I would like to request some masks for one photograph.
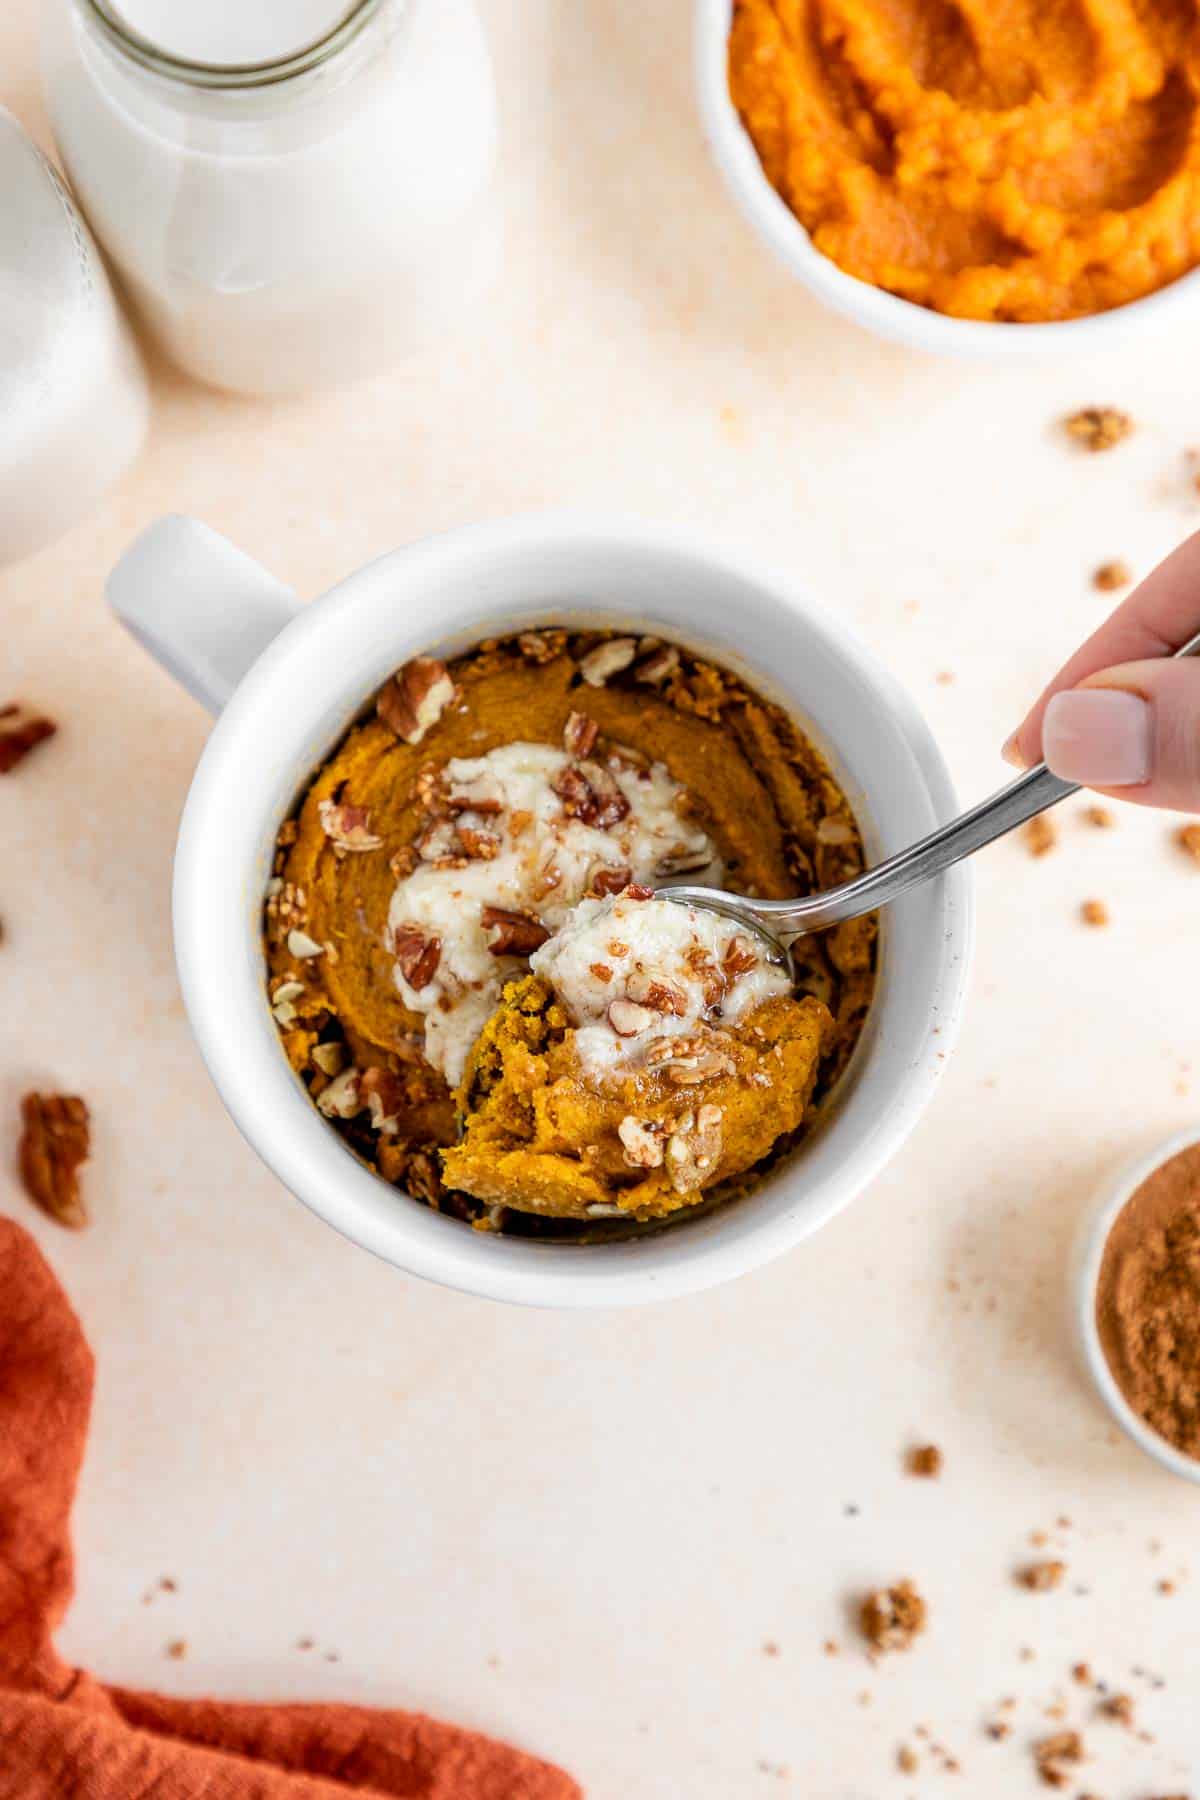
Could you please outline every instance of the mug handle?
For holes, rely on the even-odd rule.
[[[210,527],[182,515],[166,515],[143,531],[112,570],[104,590],[112,611],[131,634],[196,699],[213,714],[221,711],[244,675],[276,635],[296,616],[300,606],[297,595]]]

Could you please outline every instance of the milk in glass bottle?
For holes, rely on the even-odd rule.
[[[215,386],[260,393],[291,392],[362,376],[431,339],[480,301],[496,264],[499,231],[495,196],[496,112],[491,60],[472,0],[84,0],[43,0],[43,67],[49,108],[58,144],[80,202],[150,336],[184,369]]]

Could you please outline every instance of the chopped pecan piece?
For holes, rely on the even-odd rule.
[[[682,1017],[686,1015],[688,1008],[687,996],[682,990],[670,983],[659,980],[643,972],[635,972],[629,979],[627,986],[628,997],[633,1001],[658,1013]]]
[[[641,884],[629,883],[623,891],[625,898],[637,901],[648,901],[654,898],[654,889]]]
[[[655,866],[655,875],[662,880],[685,874],[696,873],[708,867],[712,859],[709,850],[702,846],[694,848],[680,843],[659,858]]]
[[[595,871],[591,879],[590,890],[593,895],[600,897],[615,895],[625,890],[631,879],[632,870],[626,866],[618,867],[603,867]]]
[[[468,790],[453,790],[445,796],[446,809],[453,815],[469,812],[486,817],[496,817],[504,811],[503,802],[498,798],[484,794],[475,794]]]
[[[426,763],[419,769],[414,788],[415,800],[420,809],[426,812],[440,811],[444,798],[442,791],[442,773],[435,763]]]
[[[622,1038],[631,1038],[643,1034],[656,1020],[656,1013],[648,1007],[626,999],[616,999],[611,1002],[607,1011],[608,1022],[615,1033]]]
[[[661,1137],[647,1125],[632,1115],[625,1115],[618,1127],[618,1134],[623,1148],[624,1160],[633,1167],[651,1169],[662,1166],[664,1158],[664,1147]]]
[[[682,1087],[696,1086],[710,1079],[734,1072],[735,1064],[723,1046],[729,1042],[722,1033],[709,1032],[690,1038],[665,1038],[651,1044],[645,1055],[645,1066],[661,1069],[671,1086]]]
[[[323,954],[324,947],[307,933],[297,928],[289,931],[286,941],[289,953],[298,960],[308,960]]]
[[[553,780],[552,788],[562,801],[564,810],[569,817],[577,817],[581,823],[602,830],[610,829],[627,817],[630,811],[629,801],[612,774],[599,763],[586,759],[580,762],[567,764]]]
[[[454,697],[454,683],[443,663],[434,658],[418,656],[405,663],[382,690],[377,703],[378,717],[402,740],[413,745],[420,743],[427,733],[440,718]]]
[[[412,924],[401,924],[393,933],[393,954],[402,977],[414,991],[420,991],[433,980],[440,962],[442,943],[439,936],[427,936],[421,928]]]
[[[488,948],[494,956],[528,957],[545,943],[551,935],[547,927],[531,914],[486,905],[481,912],[481,924],[491,935]]]
[[[311,1052],[311,1061],[322,1073],[331,1078],[341,1073],[345,1065],[345,1046],[339,1042],[316,1043]]]
[[[603,687],[610,678],[631,665],[637,653],[637,642],[631,638],[614,638],[600,642],[579,661],[579,672],[585,682],[594,687]]]
[[[359,1070],[353,1066],[344,1070],[333,1078],[316,1099],[317,1109],[328,1118],[352,1119],[363,1110],[365,1103],[361,1091],[361,1076]]]
[[[736,936],[729,941],[722,963],[723,972],[727,980],[731,982],[750,972],[758,966],[758,958],[750,948],[748,941],[740,936]]]
[[[417,840],[416,850],[420,860],[428,863],[453,865],[453,861],[461,852],[458,829],[455,823],[448,819],[439,819],[428,826]]]
[[[590,755],[599,734],[599,726],[596,720],[588,715],[577,711],[570,711],[564,727],[563,740],[565,751],[574,758],[585,758]]]
[[[51,720],[20,704],[13,703],[0,707],[0,774],[6,774],[16,767],[37,745],[53,735],[58,728]]]
[[[589,971],[597,981],[605,985],[613,979],[613,969],[603,962],[594,962],[589,965]]]
[[[925,1627],[927,1619],[927,1605],[911,1580],[905,1579],[896,1585],[868,1595],[861,1604],[859,1617],[861,1630],[875,1651],[886,1652],[908,1649]]]
[[[385,1067],[373,1066],[362,1072],[359,1090],[360,1097],[370,1110],[372,1128],[385,1135],[395,1136],[398,1128],[397,1116],[404,1102],[405,1088],[399,1076]]]
[[[433,1205],[437,1202],[443,1190],[435,1152],[428,1149],[414,1149],[385,1138],[380,1140],[377,1151],[377,1166],[382,1177],[393,1184],[402,1185],[411,1198]]]
[[[276,988],[271,996],[271,1006],[273,1015],[278,1023],[286,1027],[294,1023],[298,1015],[294,1002],[304,997],[306,990],[303,982],[289,979],[284,981]]]
[[[370,816],[368,808],[330,797],[319,802],[318,813],[323,831],[333,844],[335,851],[342,853],[365,853],[380,848],[383,840],[370,832]]]
[[[90,1155],[90,1116],[85,1101],[75,1096],[29,1092],[21,1101],[22,1130],[18,1150],[19,1173],[27,1193],[37,1206],[58,1223],[70,1229],[80,1229],[88,1223],[88,1214],[81,1194],[78,1171]]]
[[[567,635],[564,631],[531,631],[520,634],[517,641],[521,654],[537,665],[544,665],[562,653],[566,645]]]
[[[495,833],[460,822],[458,829],[458,838],[464,852],[469,859],[487,861],[494,860],[499,853],[501,846],[501,840]]]
[[[634,677],[637,682],[648,685],[660,685],[666,682],[680,665],[680,655],[678,649],[671,645],[663,645],[653,651],[638,663],[634,671]]]
[[[672,1185],[676,1192],[683,1194],[699,1189],[711,1176],[721,1155],[723,1140],[722,1124],[723,1114],[719,1106],[705,1105],[696,1114],[688,1113],[678,1122],[666,1145],[665,1160]]]
[[[1063,422],[1066,433],[1089,452],[1100,452],[1111,448],[1130,435],[1134,428],[1132,419],[1127,413],[1110,406],[1094,406],[1081,409],[1066,417]]]

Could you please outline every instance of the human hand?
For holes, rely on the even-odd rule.
[[[1146,806],[1200,812],[1200,659],[1169,660],[1173,651],[1200,630],[1200,531],[1169,555],[1069,660],[1004,747],[1004,758],[1022,769],[1043,759],[1058,777]]]

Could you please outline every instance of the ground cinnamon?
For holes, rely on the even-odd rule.
[[[1115,1379],[1132,1407],[1154,1430],[1186,1454],[1200,1459],[1200,1144],[1195,1144],[1158,1167],[1133,1195],[1114,1223],[1103,1256],[1097,1294],[1097,1323],[1104,1352]]]

